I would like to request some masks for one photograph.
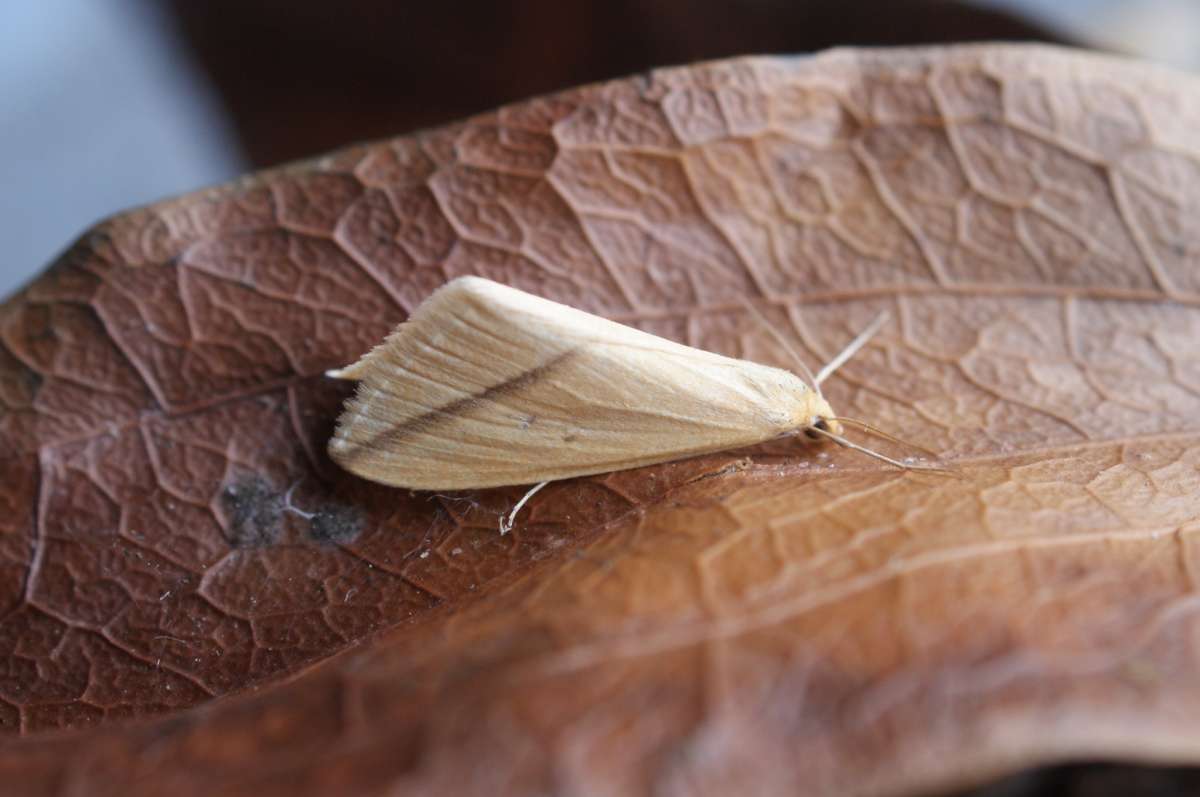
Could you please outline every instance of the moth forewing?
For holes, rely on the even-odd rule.
[[[809,425],[816,416],[833,415],[827,404],[798,377],[786,371],[692,348],[477,277],[454,279],[431,296],[379,346],[341,373],[359,380],[357,392],[342,415],[328,449],[334,460],[351,472],[377,482],[416,489],[466,489],[541,482],[629,468],[758,443]]]

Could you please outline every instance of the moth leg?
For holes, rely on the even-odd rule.
[[[507,534],[512,528],[517,514],[530,498],[547,485],[550,481],[543,481],[531,488],[516,504],[508,514],[507,516],[502,516],[499,522],[499,531],[502,536]]]

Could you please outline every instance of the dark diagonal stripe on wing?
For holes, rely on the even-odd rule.
[[[400,444],[405,438],[430,431],[440,425],[451,421],[483,404],[518,392],[552,376],[554,371],[566,364],[576,356],[578,349],[570,349],[556,356],[545,363],[474,395],[466,397],[425,413],[395,427],[379,433],[360,445],[354,447],[343,455],[346,460],[351,463],[377,447],[390,447]]]

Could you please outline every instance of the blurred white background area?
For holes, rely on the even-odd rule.
[[[0,0],[0,296],[6,295],[43,268],[76,237],[101,218],[138,205],[229,179],[250,169],[223,109],[175,27],[168,3],[157,0]],[[1200,0],[945,0],[1012,12],[1061,33],[1065,39],[1191,69],[1200,69]]]
[[[0,296],[4,296],[45,267],[54,256],[97,220],[126,208],[227,179],[245,171],[236,143],[201,74],[186,61],[186,51],[174,43],[170,22],[153,2],[138,0],[3,0],[0,4]]]
[[[977,5],[1005,10],[1022,15],[1063,33],[1070,38],[1092,46],[1131,55],[1190,70],[1200,69],[1200,0],[971,0]]]

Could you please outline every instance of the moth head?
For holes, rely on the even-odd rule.
[[[843,434],[843,428],[832,409],[824,398],[813,394],[810,414],[807,421],[802,429],[806,437],[813,440],[821,440],[825,438],[817,432],[812,430],[813,428],[839,435]]]

